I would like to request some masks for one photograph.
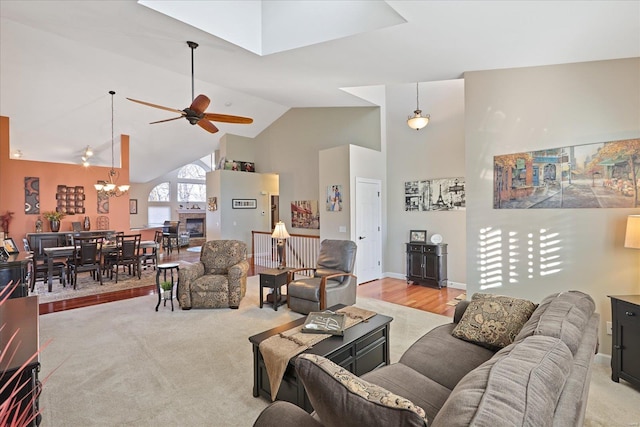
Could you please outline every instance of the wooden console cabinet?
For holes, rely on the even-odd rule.
[[[611,298],[612,318],[612,357],[611,361],[612,373],[612,380],[616,382],[621,378],[627,381],[636,387],[640,387],[640,295],[624,295],[620,296],[608,296]]]
[[[0,349],[4,349],[15,332],[16,337],[8,347],[7,353],[12,355],[11,361],[0,367],[0,390],[8,383],[7,387],[0,394],[0,402],[4,402],[10,395],[16,385],[24,386],[19,392],[17,398],[20,402],[20,411],[30,413],[31,419],[27,426],[36,426],[40,424],[41,418],[38,407],[39,403],[38,396],[42,385],[38,379],[38,374],[40,366],[38,356],[23,368],[22,365],[26,363],[32,356],[38,352],[39,344],[39,334],[38,299],[37,295],[19,298],[10,298],[0,305],[0,318],[4,328],[0,338]],[[12,376],[17,373],[16,377],[9,382]],[[15,416],[9,415],[9,421]]]
[[[447,244],[408,243],[406,245],[406,277],[407,283],[413,282],[424,285],[433,285],[441,288],[447,286]]]

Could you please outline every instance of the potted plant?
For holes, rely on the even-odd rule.
[[[42,214],[45,219],[49,221],[51,231],[54,232],[58,232],[60,228],[60,220],[66,216],[64,213],[55,211],[47,211]]]
[[[172,296],[171,293],[173,285],[172,283],[167,281],[160,282],[160,286],[164,292],[163,291],[164,299],[166,300],[170,300]]]

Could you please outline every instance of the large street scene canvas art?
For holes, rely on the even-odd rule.
[[[530,152],[494,156],[494,209],[559,208],[631,208],[638,207],[638,193],[640,165],[640,139],[623,140],[571,146]]]

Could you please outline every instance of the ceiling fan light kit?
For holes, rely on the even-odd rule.
[[[128,100],[155,108],[173,112],[181,115],[177,117],[151,122],[150,124],[156,124],[185,118],[191,125],[197,125],[211,133],[215,133],[219,130],[211,121],[238,124],[249,124],[253,122],[253,119],[246,117],[209,113],[205,111],[208,107],[210,103],[210,99],[206,95],[201,94],[196,97],[194,95],[194,51],[198,46],[197,42],[187,41],[187,44],[191,50],[191,69],[192,91],[191,95],[192,101],[190,106],[182,110],[172,108],[130,98]]]
[[[418,83],[416,83],[416,102],[417,106],[413,116],[409,116],[407,123],[410,128],[417,130],[419,130],[427,126],[430,120],[430,115],[422,116],[422,112],[419,107],[419,98]]]
[[[125,194],[129,189],[131,185],[124,184],[118,185],[117,182],[119,178],[119,172],[115,171],[114,164],[114,115],[113,98],[115,94],[115,91],[109,91],[111,98],[111,168],[108,174],[108,179],[99,181],[94,186],[100,196],[101,195],[107,197],[119,197]]]

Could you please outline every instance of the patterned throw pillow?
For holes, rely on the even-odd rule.
[[[303,384],[316,413],[324,426],[338,426],[343,427],[381,425],[426,427],[428,424],[424,410],[407,399],[397,395],[381,387],[365,381],[327,359],[318,355],[303,353],[296,360],[296,371]]]
[[[536,308],[536,304],[527,300],[504,296],[489,294],[477,293],[472,296],[472,299],[457,326],[453,329],[452,336],[492,348],[502,348],[512,343],[517,335]]]

